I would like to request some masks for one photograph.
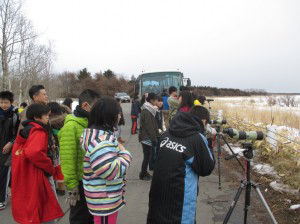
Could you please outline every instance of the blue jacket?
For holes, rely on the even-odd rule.
[[[161,97],[163,98],[163,110],[169,110],[168,97],[169,96],[165,96]]]

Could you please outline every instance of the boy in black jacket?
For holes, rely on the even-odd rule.
[[[199,176],[207,176],[214,170],[215,160],[213,154],[208,146],[207,140],[204,136],[206,121],[209,120],[209,113],[206,108],[199,106],[194,106],[190,112],[179,112],[174,118],[171,123],[168,131],[162,136],[162,140],[160,144],[160,148],[156,162],[149,197],[149,207],[147,224],[180,224],[185,223],[194,224],[195,220],[196,206],[198,190],[198,180]]]
[[[11,154],[13,143],[16,137],[19,124],[20,123],[18,113],[18,109],[13,106],[12,104],[14,100],[14,96],[12,92],[6,91],[2,91],[0,94],[0,210],[5,209],[9,179],[10,179]]]

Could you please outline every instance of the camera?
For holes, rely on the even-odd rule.
[[[223,133],[229,135],[231,138],[239,140],[262,140],[264,139],[264,135],[262,131],[241,131],[236,129],[230,128],[226,128],[228,129],[223,129]]]
[[[215,119],[217,120],[213,120],[211,123],[215,125],[220,126],[228,123],[227,122],[225,119]]]

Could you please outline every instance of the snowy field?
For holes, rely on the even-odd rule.
[[[300,117],[300,95],[295,95],[293,96],[296,104],[298,104],[294,107],[288,107],[282,102],[285,96],[283,95],[276,95],[272,96],[269,96],[271,97],[276,101],[274,105],[270,106],[269,102],[269,98],[268,96],[263,96],[241,97],[217,97],[214,99],[226,103],[227,106],[232,107],[237,107],[241,106],[250,107],[252,108],[255,107],[256,110],[274,111],[278,111],[291,112],[299,115]]]
[[[289,97],[282,95],[276,95],[272,96],[235,97],[214,97],[215,101],[212,104],[213,110],[219,111],[218,114],[222,111],[223,116],[228,122],[228,127],[231,127],[246,131],[253,130],[257,131],[259,130],[264,132],[266,138],[255,153],[260,156],[255,157],[253,164],[253,168],[257,173],[271,177],[273,181],[269,184],[273,189],[295,195],[299,195],[300,183],[300,99],[300,95]],[[232,145],[234,152],[240,154],[243,150],[238,142]],[[288,107],[285,100],[290,100],[293,105]],[[231,153],[227,147],[223,147],[227,152]]]

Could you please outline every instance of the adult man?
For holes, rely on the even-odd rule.
[[[169,111],[169,122],[171,121],[176,114],[180,103],[177,97],[177,88],[173,86],[172,85],[169,89],[169,95],[170,95],[168,99]]]
[[[194,224],[195,220],[198,185],[198,176],[206,176],[210,174],[214,168],[215,160],[204,135],[206,121],[209,120],[209,113],[206,108],[199,106],[194,106],[190,112],[179,112],[173,119],[167,132],[163,134],[159,153],[156,162],[149,197],[149,208],[147,224]]]
[[[29,95],[33,103],[44,104],[46,105],[48,102],[48,97],[44,86],[42,85],[33,85],[29,90]],[[20,114],[21,123],[20,124],[19,130],[23,128],[22,123],[22,122],[26,120],[26,107]]]

